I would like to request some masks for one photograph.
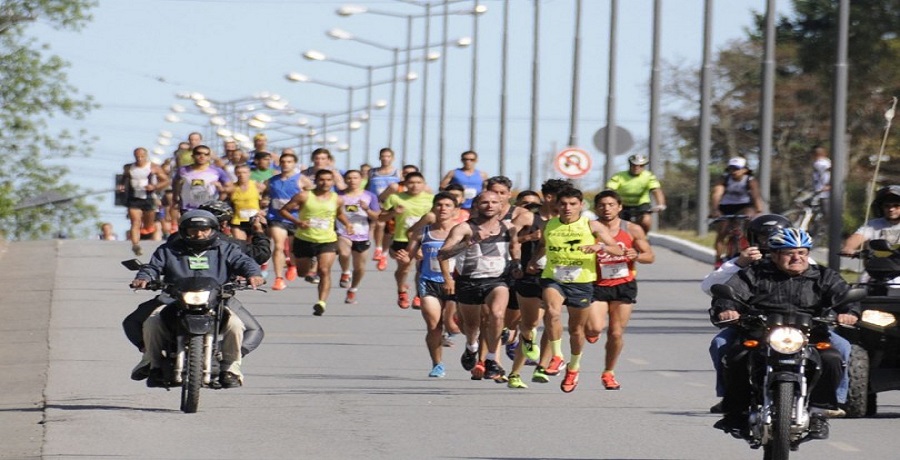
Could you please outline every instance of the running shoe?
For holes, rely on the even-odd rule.
[[[553,356],[551,359],[549,364],[545,371],[547,375],[554,376],[558,375],[561,371],[565,363],[562,356]]]
[[[344,273],[340,275],[339,286],[342,288],[347,288],[350,286],[351,280],[351,275],[348,273]]]
[[[320,277],[314,274],[310,274],[306,276],[305,275],[304,280],[307,282],[313,284],[319,284],[320,282]]]
[[[532,378],[532,382],[541,383],[549,383],[549,378],[544,369],[544,368],[539,365],[538,364],[533,372]]]
[[[374,251],[373,259],[371,260],[375,261],[379,261],[383,256],[383,254],[382,249],[378,248],[377,247]]]
[[[135,256],[141,256],[142,254],[142,249],[140,245],[139,244],[135,244],[132,246],[132,250]]]
[[[606,390],[616,390],[620,389],[620,385],[617,381],[613,372],[604,372],[601,376],[601,380]]]
[[[506,327],[505,326],[502,330],[500,339],[500,343],[502,344],[506,344],[509,342],[510,334],[510,330]]]
[[[387,258],[383,254],[382,257],[378,260],[377,265],[377,270],[382,271],[386,270],[388,262],[387,263]]]
[[[528,387],[522,380],[520,374],[510,374],[508,378],[507,387],[517,389],[527,389]]]
[[[506,344],[505,347],[506,354],[509,358],[510,360],[514,360],[515,358],[515,352],[519,345],[519,341],[518,339],[514,341],[514,342]]]
[[[280,290],[284,290],[286,287],[286,283],[284,278],[280,277],[276,278],[274,283],[272,289],[277,291]]]
[[[356,292],[348,289],[347,294],[345,299],[345,303],[350,304],[355,304],[357,303],[356,296]]]
[[[442,346],[445,347],[452,347],[454,346],[454,342],[452,339],[452,335],[443,332],[442,337]]]
[[[467,347],[461,357],[461,364],[465,371],[470,371],[475,367],[477,359],[477,352],[470,351]]]
[[[471,380],[480,380],[484,377],[485,371],[485,363],[482,361],[478,361],[476,365],[471,369]]]
[[[572,392],[576,387],[578,383],[578,377],[579,371],[574,371],[567,369],[564,378],[560,385],[561,390],[566,393]]]
[[[446,374],[445,369],[442,363],[437,363],[433,368],[429,374],[429,377],[434,378],[441,378],[445,377]]]
[[[409,295],[407,291],[398,292],[398,298],[397,302],[398,306],[402,309],[409,309],[410,305]]]
[[[324,303],[320,301],[313,305],[313,312],[314,316],[321,316],[324,314],[326,307]]]
[[[289,265],[286,270],[285,277],[288,281],[292,281],[296,279],[298,275],[297,268],[293,265]]]
[[[496,361],[492,360],[484,360],[484,369],[483,378],[488,379],[495,380],[500,378],[505,377],[506,372]]]
[[[539,345],[533,341],[523,340],[522,345],[524,354],[527,360],[538,361],[540,357],[540,349]]]
[[[421,300],[419,296],[414,296],[412,303],[412,305],[413,309],[420,310],[421,308]]]
[[[592,344],[596,343],[599,339],[599,334],[597,335],[586,335],[586,337],[585,338],[587,342]]]

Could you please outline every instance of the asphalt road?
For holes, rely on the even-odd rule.
[[[126,288],[131,276],[118,262],[131,256],[128,242],[48,241],[10,244],[0,257],[0,458],[55,458],[242,459],[246,458],[393,459],[586,459],[590,458],[681,459],[762,458],[762,452],[711,428],[717,417],[707,412],[715,398],[707,345],[715,331],[705,318],[708,301],[697,288],[709,265],[658,247],[656,264],[639,267],[639,302],[626,336],[626,346],[617,374],[623,389],[604,391],[599,380],[603,356],[603,339],[584,353],[580,386],[570,395],[559,391],[559,378],[518,391],[489,381],[472,381],[459,364],[461,344],[444,349],[448,373],[445,379],[429,379],[430,362],[424,344],[424,327],[418,312],[396,308],[391,272],[370,271],[362,286],[359,305],[343,305],[343,290],[335,289],[324,317],[311,316],[315,287],[297,280],[282,292],[245,292],[240,296],[266,329],[266,341],[244,361],[245,387],[238,389],[202,392],[199,414],[180,413],[178,392],[147,388],[129,379],[129,371],[140,357],[121,332],[120,320],[150,295]],[[795,457],[893,459],[900,446],[900,392],[880,394],[879,418],[833,421],[831,439],[804,444]]]

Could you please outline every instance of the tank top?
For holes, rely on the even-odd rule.
[[[629,259],[623,255],[619,256],[609,255],[604,251],[597,253],[597,268],[598,276],[596,284],[600,286],[614,286],[627,283],[634,280],[636,273],[634,261]],[[617,241],[618,245],[624,249],[633,248],[634,239],[627,230],[627,221],[620,219],[620,227],[617,233],[612,237]]]
[[[299,181],[299,173],[293,175],[286,179],[279,175],[271,177],[267,182],[267,188],[270,202],[266,218],[268,221],[291,222],[279,215],[279,210],[295,195],[300,192]],[[294,210],[290,212],[296,219],[298,212]]]
[[[528,241],[521,244],[521,260],[523,265],[528,263],[532,258],[540,241],[534,240],[536,241]],[[534,216],[534,220],[528,228],[527,234],[539,230],[543,231],[546,226],[547,221],[543,220],[540,215],[536,213]],[[542,269],[546,266],[546,256],[540,259],[537,263],[537,266]],[[539,276],[539,274],[533,275],[526,273],[524,276]]]
[[[440,267],[438,257],[438,252],[444,243],[445,239],[439,239],[434,237],[431,232],[431,225],[424,226],[421,247],[423,257],[420,269],[420,277],[424,280],[443,283],[444,279]],[[455,259],[449,259],[451,273],[455,268]]]
[[[219,182],[223,184],[230,183],[230,179],[223,170],[215,166],[210,166],[205,169],[199,170],[192,169],[191,167],[184,167],[180,169],[178,175],[182,179],[180,192],[182,209],[197,209],[201,205],[209,201],[218,199],[219,193],[214,183]]]
[[[726,174],[723,183],[725,187],[725,190],[719,204],[722,205],[749,204],[752,200],[749,191],[749,183],[752,178],[749,174],[743,176],[740,180],[736,181],[732,178],[730,174]]]
[[[322,199],[310,191],[309,196],[303,207],[299,212],[299,220],[309,222],[309,228],[298,228],[295,232],[295,236],[304,241],[315,243],[328,243],[337,241],[337,235],[335,229],[335,219],[337,212],[337,207],[338,195],[334,192],[328,192],[329,197]]]
[[[138,199],[147,199],[148,197],[146,186],[156,182],[155,178],[152,174],[152,170],[151,163],[148,162],[144,167],[139,167],[135,164],[132,164],[129,169],[129,176],[130,180],[129,185],[129,196]]]
[[[230,224],[238,225],[244,222],[248,222],[251,217],[257,215],[260,210],[259,202],[260,196],[256,181],[251,180],[247,185],[247,189],[243,190],[240,186],[236,185],[232,193],[230,199],[234,207],[234,216]]]
[[[595,239],[590,227],[590,219],[581,216],[577,221],[565,225],[558,217],[547,222],[543,235],[545,244],[547,263],[540,277],[552,279],[562,283],[592,283],[596,281],[596,254],[588,254],[581,251],[580,246],[595,244]]]
[[[471,175],[466,174],[462,168],[456,168],[450,182],[452,184],[458,184],[464,187],[464,195],[465,201],[462,203],[461,208],[466,209],[470,209],[472,205],[473,200],[478,193],[480,193],[483,187],[483,179],[480,171],[474,170]]]
[[[374,211],[380,211],[380,207],[376,196],[367,190],[362,190],[360,194],[353,196],[341,194],[344,204],[344,212],[351,224],[354,234],[348,235],[343,224],[339,222],[336,222],[338,234],[353,241],[368,241],[370,227],[368,213],[360,204],[365,204],[366,207]]]
[[[378,196],[392,184],[401,182],[401,179],[399,175],[399,171],[395,168],[393,172],[388,174],[382,174],[378,173],[377,169],[372,169],[369,174],[368,181],[366,189]]]
[[[501,231],[498,233],[471,245],[457,257],[457,273],[464,279],[476,279],[497,278],[506,275],[509,258],[509,243],[511,239],[509,227],[501,223]],[[470,226],[473,233],[478,233],[478,225],[470,220],[466,224]]]

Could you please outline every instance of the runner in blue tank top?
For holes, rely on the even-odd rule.
[[[473,151],[466,151],[461,154],[461,160],[464,166],[450,171],[443,177],[440,183],[441,190],[453,183],[461,184],[464,188],[464,194],[465,202],[460,206],[464,209],[470,209],[474,198],[482,191],[484,182],[488,177],[487,173],[474,169],[477,162],[477,153]]]

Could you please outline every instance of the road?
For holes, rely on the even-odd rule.
[[[53,458],[241,459],[245,458],[394,459],[586,459],[591,458],[680,459],[761,458],[762,453],[710,427],[718,417],[707,412],[714,399],[707,346],[715,330],[706,319],[707,300],[696,286],[710,266],[657,246],[657,263],[640,267],[639,302],[626,336],[626,346],[617,374],[623,389],[606,392],[598,381],[603,359],[603,340],[585,351],[580,386],[570,395],[559,391],[559,378],[518,391],[487,381],[472,381],[458,363],[462,345],[444,349],[448,373],[445,379],[428,379],[430,364],[424,345],[424,327],[418,312],[396,308],[391,272],[370,272],[363,283],[359,305],[343,305],[343,290],[336,289],[324,317],[311,316],[315,287],[298,280],[282,292],[242,292],[242,301],[256,314],[266,331],[265,343],[244,361],[245,387],[238,389],[202,392],[199,413],[190,415],[178,412],[178,392],[150,389],[129,379],[130,370],[140,357],[121,332],[120,320],[149,295],[126,288],[131,276],[118,262],[131,256],[128,242],[62,241],[11,243],[0,256],[0,423],[0,458]],[[879,418],[833,421],[831,439],[803,444],[797,458],[895,458],[900,442],[894,435],[900,427],[900,392],[880,394]]]

